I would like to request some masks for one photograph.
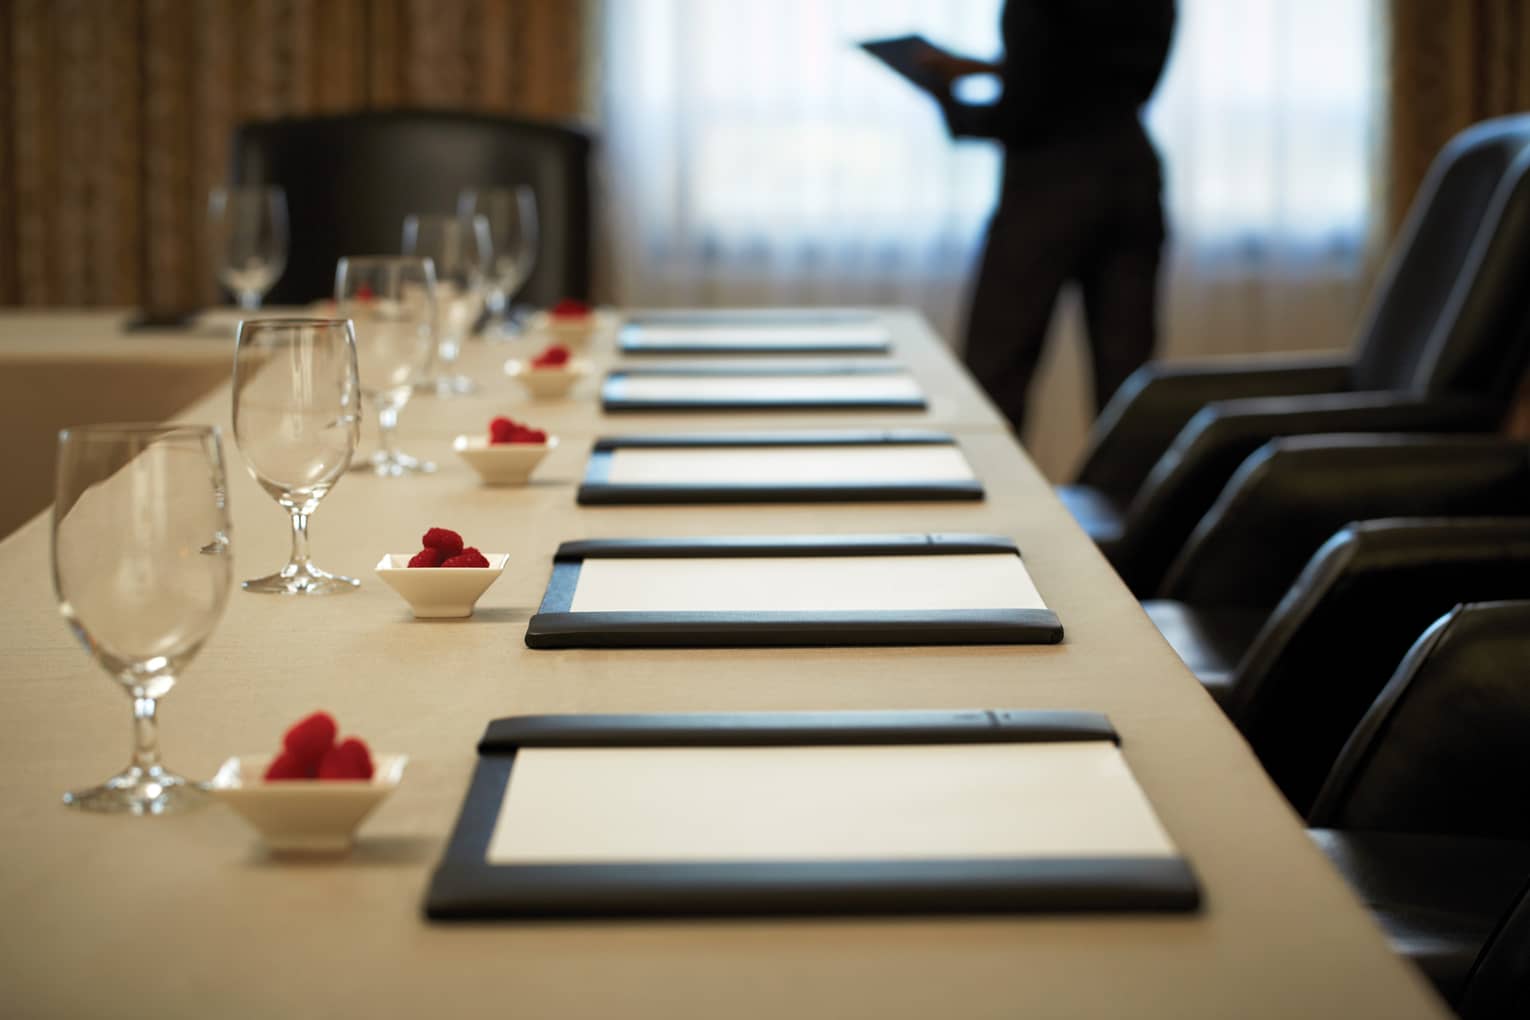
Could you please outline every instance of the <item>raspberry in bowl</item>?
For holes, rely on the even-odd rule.
[[[529,360],[509,359],[504,366],[505,373],[520,382],[536,398],[559,398],[567,396],[576,384],[591,371],[586,359],[574,357],[568,347],[560,343],[553,343]]]
[[[351,848],[359,824],[399,785],[408,758],[401,754],[374,754],[363,739],[353,736],[340,739],[338,725],[329,713],[320,710],[289,727],[276,754],[239,756],[226,760],[208,786],[208,790],[253,826],[271,850],[281,853],[342,853]]]
[[[377,575],[408,602],[415,617],[421,619],[459,619],[471,616],[477,600],[500,576],[508,559],[508,554],[487,554],[472,546],[466,546],[460,534],[447,528],[432,527],[423,535],[419,552],[384,555],[375,568]]]
[[[549,452],[557,446],[558,440],[544,431],[506,417],[497,417],[491,421],[487,435],[477,437],[461,435],[454,440],[453,450],[475,470],[486,485],[515,485],[527,483],[533,471]]]

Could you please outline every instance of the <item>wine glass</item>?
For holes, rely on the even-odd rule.
[[[213,189],[209,201],[211,249],[221,283],[236,296],[240,307],[247,310],[258,309],[264,295],[280,277],[285,268],[288,249],[288,222],[285,195],[281,189],[272,187],[229,187]]]
[[[404,254],[430,257],[435,268],[438,320],[436,324],[438,377],[419,382],[415,389],[446,396],[474,393],[478,387],[465,375],[451,373],[464,341],[477,322],[484,308],[485,275],[491,256],[490,238],[487,220],[481,215],[411,215],[404,220],[402,249]]]
[[[233,423],[236,442],[251,476],[291,515],[292,545],[290,560],[279,572],[242,583],[245,590],[258,593],[323,594],[354,590],[360,582],[319,569],[309,559],[307,526],[309,517],[349,465],[358,440],[361,396],[354,337],[349,321],[327,319],[265,319],[239,323],[233,379]]]
[[[512,321],[513,302],[530,277],[536,265],[539,244],[537,207],[534,192],[528,185],[518,185],[510,188],[466,189],[459,194],[458,215],[483,215],[488,223],[493,262],[488,273],[488,305],[494,320],[493,333],[502,336],[513,336],[519,333]]]
[[[369,461],[377,475],[392,476],[435,471],[435,464],[406,455],[397,448],[396,431],[399,412],[407,404],[414,384],[429,372],[435,349],[434,334],[436,311],[434,266],[431,259],[414,256],[349,256],[339,260],[336,277],[337,314],[353,320],[362,394],[373,406],[378,416],[380,448]]]
[[[66,805],[90,811],[165,814],[201,806],[206,796],[198,785],[165,769],[160,760],[156,720],[157,700],[167,694],[215,628],[227,604],[232,572],[225,467],[217,428],[207,426],[94,425],[60,431],[51,536],[53,580],[61,612],[77,638],[133,700],[134,746],[132,764],[98,786],[65,794]]]

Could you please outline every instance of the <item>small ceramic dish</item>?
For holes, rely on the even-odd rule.
[[[411,568],[407,566],[412,554],[385,554],[375,567],[376,574],[408,602],[416,618],[427,619],[465,618],[471,616],[476,602],[501,574],[508,559],[508,554],[484,553],[490,565],[486,567],[460,567]]]
[[[401,754],[374,754],[374,776],[369,780],[291,780],[268,782],[261,779],[273,756],[269,754],[229,758],[206,787],[211,795],[225,803],[255,828],[273,852],[344,853],[350,849],[360,824],[400,783],[408,757]]]
[[[529,322],[530,330],[551,342],[561,344],[572,349],[586,349],[599,328],[602,319],[596,311],[582,316],[554,316],[547,312],[537,312]]]
[[[453,442],[453,450],[476,471],[484,483],[490,485],[510,485],[525,484],[536,467],[558,443],[557,437],[551,435],[545,443],[506,443],[492,444],[487,437],[474,437],[459,435]]]
[[[573,358],[564,365],[555,367],[536,367],[529,362],[513,359],[506,361],[504,368],[505,373],[520,382],[535,397],[552,398],[565,397],[581,379],[590,374],[591,367],[587,359]]]

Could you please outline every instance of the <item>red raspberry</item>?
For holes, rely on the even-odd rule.
[[[351,737],[332,748],[325,754],[318,767],[317,776],[320,780],[369,780],[375,772],[368,746],[360,738]]]
[[[283,749],[305,763],[316,763],[333,746],[338,729],[335,719],[326,712],[320,711],[312,714],[296,723],[283,735]]]
[[[551,310],[551,315],[556,318],[584,317],[590,315],[590,307],[584,302],[571,298],[562,298]]]
[[[440,548],[424,548],[409,560],[407,566],[411,568],[431,568],[438,567],[449,555]]]
[[[515,431],[519,426],[513,420],[503,417],[497,417],[490,421],[489,431],[491,444],[498,444],[512,442]]]
[[[558,368],[567,365],[570,359],[570,352],[564,345],[551,345],[540,354],[532,359],[531,365],[536,368]]]
[[[444,528],[432,527],[422,537],[421,543],[424,548],[438,550],[447,556],[454,555],[463,549],[464,543],[460,534]]]
[[[490,565],[485,556],[475,547],[468,547],[458,554],[444,561],[441,566],[447,568],[474,567],[479,568],[485,568]]]
[[[546,444],[548,436],[545,431],[538,429],[528,429],[522,441],[529,443],[542,444]]]
[[[268,766],[263,777],[265,781],[279,781],[313,779],[317,773],[317,762],[307,762],[290,751],[283,751],[274,758]]]

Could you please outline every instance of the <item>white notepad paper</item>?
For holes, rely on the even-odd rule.
[[[906,444],[896,445],[653,448],[627,447],[611,450],[606,481],[618,484],[681,485],[777,485],[956,482],[976,480],[972,468],[955,444]]]
[[[670,346],[735,348],[810,349],[822,347],[879,349],[887,344],[887,328],[877,323],[827,323],[814,325],[663,325],[630,327],[626,339],[631,346]]]
[[[1020,557],[1012,552],[942,555],[810,556],[688,558],[583,559],[569,611],[573,612],[856,611],[905,611],[1042,609],[1046,607]]]
[[[679,861],[904,860],[934,859],[1176,856],[1176,850],[1114,743],[1093,742],[875,746],[763,747],[522,748],[518,751],[487,852],[489,864],[506,865]]]
[[[847,373],[816,375],[628,375],[621,378],[615,393],[623,399],[657,402],[682,401],[772,401],[795,402],[890,400],[916,400],[922,398],[921,390],[913,377],[905,373]]]

